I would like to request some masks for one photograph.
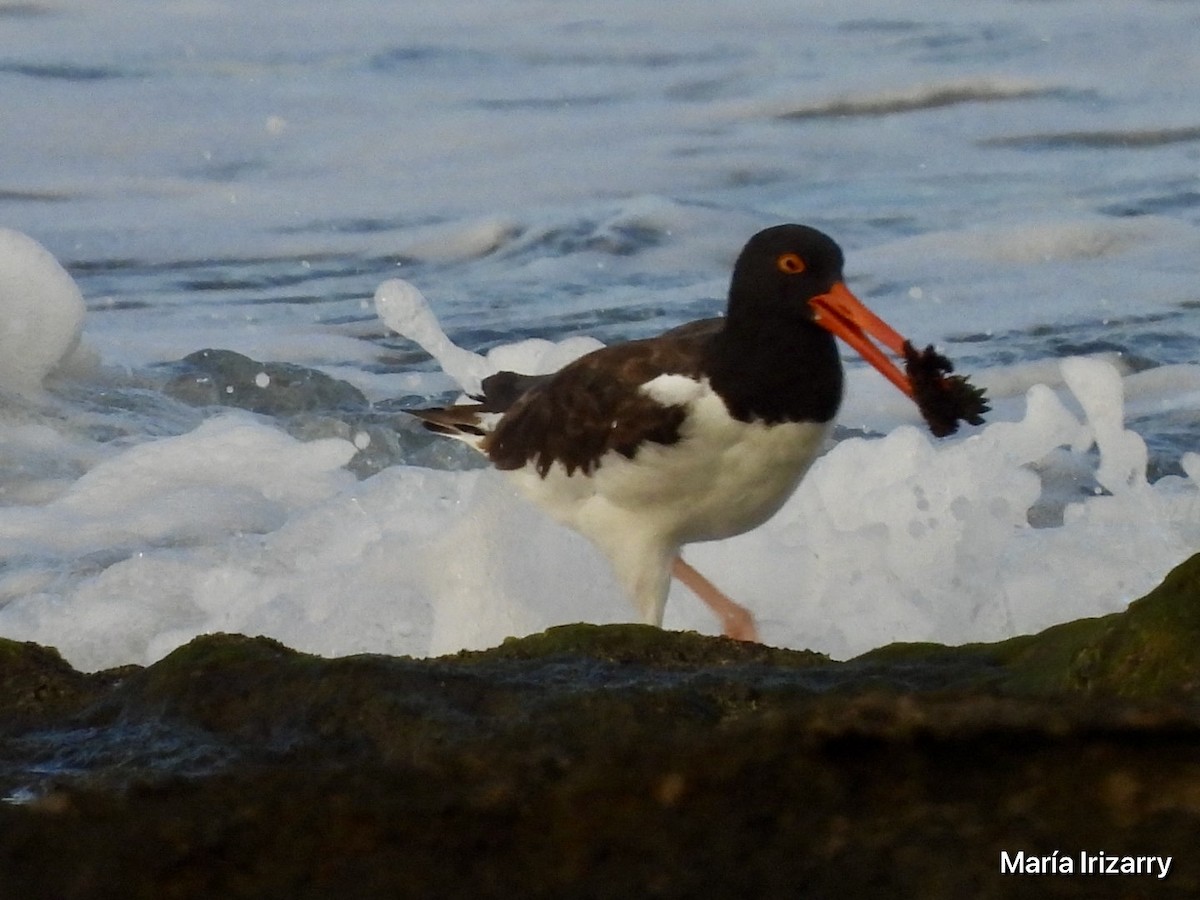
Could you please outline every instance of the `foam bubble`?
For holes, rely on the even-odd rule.
[[[375,292],[374,300],[376,311],[385,324],[398,334],[418,344],[437,360],[442,369],[467,393],[478,393],[482,378],[492,371],[484,357],[456,346],[446,335],[420,289],[404,279],[391,279],[380,285]]]
[[[33,239],[17,231],[0,228],[0,389],[23,394],[39,389],[45,377],[57,368],[77,347],[86,313],[83,298],[73,279],[51,254]]]
[[[389,328],[417,344],[434,358],[442,369],[468,394],[479,394],[482,378],[501,370],[509,370],[527,374],[539,374],[553,372],[582,355],[604,345],[594,339],[583,337],[571,337],[557,343],[542,339],[529,339],[493,348],[485,357],[457,346],[446,335],[423,294],[415,285],[401,279],[392,279],[381,284],[375,294],[375,306],[380,317]]]
[[[1101,462],[1095,476],[1101,486],[1116,494],[1145,487],[1148,453],[1145,443],[1139,435],[1123,428],[1123,389],[1120,376],[1114,368],[1098,360],[1075,358],[1062,361],[1062,371],[1066,382],[1083,407],[1089,423],[1092,438],[1101,451]]]

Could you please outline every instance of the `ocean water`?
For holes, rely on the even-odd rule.
[[[0,242],[0,620],[0,635],[52,644],[82,669],[153,661],[202,631],[265,633],[312,652],[438,653],[485,645],[564,621],[627,621],[633,615],[591,547],[526,507],[464,448],[437,442],[406,419],[403,406],[453,398],[460,388],[421,347],[384,324],[375,293],[397,277],[419,287],[441,329],[480,366],[545,370],[596,342],[637,338],[720,310],[733,257],[754,230],[785,220],[816,224],[844,245],[850,287],[915,343],[936,343],[995,398],[989,424],[937,442],[921,430],[912,405],[854,359],[838,439],[778,517],[749,536],[688,549],[688,559],[757,613],[766,641],[847,656],[893,640],[986,641],[1124,607],[1200,544],[1200,96],[1200,4],[1194,0],[936,0],[907,11],[881,0],[650,5],[613,0],[580,6],[527,0],[438,4],[106,0],[81,4],[0,1],[0,226],[33,238],[70,274],[68,280],[17,237]],[[667,627],[717,630],[703,608],[679,588],[668,603]],[[52,368],[77,328],[79,348]],[[73,315],[71,279],[87,309]]]

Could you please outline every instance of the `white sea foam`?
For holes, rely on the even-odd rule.
[[[0,547],[8,563],[0,582],[0,634],[57,645],[73,663],[87,669],[156,659],[196,634],[219,630],[269,634],[304,650],[330,654],[371,651],[421,655],[495,644],[504,638],[568,621],[623,621],[634,617],[603,560],[584,539],[559,527],[517,496],[500,473],[440,471],[400,465],[358,483],[342,468],[356,448],[343,440],[299,442],[263,419],[232,412],[209,420],[188,433],[109,452],[43,502],[16,502],[0,510]],[[767,641],[848,656],[893,640],[988,641],[1077,617],[1114,611],[1149,588],[1200,539],[1200,493],[1192,476],[1145,482],[1145,443],[1122,425],[1122,376],[1102,359],[1064,361],[1059,392],[1038,383],[1029,388],[1013,421],[996,421],[953,440],[935,441],[912,424],[889,428],[884,439],[845,439],[819,460],[793,499],[767,525],[737,539],[687,548],[688,559],[757,612]],[[666,625],[716,632],[716,624],[700,604],[676,584],[668,608]],[[542,342],[499,347],[492,362],[531,372],[555,357]],[[1061,523],[1034,529],[1029,515],[1051,490],[1069,495]],[[43,422],[11,433],[53,447],[54,427]],[[1094,497],[1071,487],[1082,471],[1108,490]],[[566,359],[580,349],[572,342],[555,348]],[[1194,476],[1200,465],[1189,456],[1186,469]],[[1188,367],[1177,378],[1196,379]]]
[[[355,484],[336,465],[351,451],[340,443],[297,444],[266,423],[233,415],[207,424],[193,433],[119,455],[55,503],[4,510],[5,548],[37,555],[37,566],[15,566],[1,583],[0,628],[6,635],[52,643],[83,668],[152,660],[195,634],[213,630],[261,631],[308,650],[332,654],[367,650],[421,654],[492,645],[505,637],[568,621],[614,621],[632,618],[603,561],[585,541],[553,524],[518,498],[498,473],[396,468]],[[914,427],[900,427],[882,440],[847,439],[818,462],[794,499],[769,524],[742,538],[687,549],[690,560],[759,613],[767,641],[849,655],[892,640],[986,641],[1117,608],[1153,585],[1200,538],[1200,503],[1195,482],[1177,478],[1151,485],[1118,479],[1118,494],[1077,499],[1060,527],[1031,528],[1026,519],[1043,488],[1030,466],[1059,447],[1081,446],[1086,428],[1125,440],[1107,452],[1137,451],[1136,435],[1112,430],[1121,402],[1100,362],[1091,419],[1081,423],[1045,387],[1031,390],[1023,420],[992,425],[963,440],[935,443]],[[715,624],[687,591],[675,588],[668,609],[667,625],[715,632]]]
[[[452,344],[437,320],[424,296],[416,286],[402,279],[392,279],[379,286],[375,293],[375,308],[380,318],[389,328],[419,345],[438,360],[443,371],[468,393],[477,393],[480,389],[480,382],[489,372],[486,358]]]
[[[13,230],[0,228],[0,390],[22,393],[40,389],[46,376],[58,368],[76,348],[81,333],[85,310],[82,296],[74,281],[53,256],[32,238]]]

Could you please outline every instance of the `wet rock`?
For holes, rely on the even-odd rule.
[[[335,437],[352,442],[359,449],[347,467],[362,479],[397,464],[431,466],[441,468],[473,468],[487,464],[463,444],[441,440],[427,431],[403,409],[428,403],[428,398],[413,397],[373,406],[355,386],[311,368],[287,362],[261,362],[227,349],[204,349],[163,367],[169,375],[161,391],[174,400],[195,408],[234,407],[271,417],[300,441]]]
[[[1148,595],[1131,603],[1124,612],[1056,625],[1036,635],[1016,637],[996,644],[946,648],[934,645],[893,645],[865,654],[859,661],[898,663],[903,662],[993,666],[993,683],[1011,692],[1076,692],[1088,695],[1149,699],[1174,699],[1190,702],[1200,699],[1200,554],[1179,565]]]
[[[317,410],[361,410],[367,407],[367,400],[357,388],[317,370],[286,362],[260,362],[230,350],[206,349],[191,354],[172,366],[177,371],[164,388],[166,394],[191,406],[232,406],[267,415],[286,416]]]
[[[0,638],[0,723],[10,728],[75,710],[96,692],[93,679],[76,671],[52,648]]]
[[[1200,555],[1123,613],[1074,623],[990,646],[895,645],[850,661],[638,626],[565,626],[491,649],[425,661],[372,655],[324,660],[265,639],[223,634],[198,638],[153,666],[87,675],[73,671],[50,649],[0,640],[0,797],[0,883],[16,897],[492,897],[796,897],[1191,897],[1200,893],[1200,679]],[[1000,874],[1001,851],[1049,854],[1056,850],[1077,860],[1080,853],[1173,856],[1169,877]]]

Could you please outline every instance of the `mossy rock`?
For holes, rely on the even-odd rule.
[[[1072,660],[1067,676],[1070,688],[1130,697],[1196,697],[1200,689],[1200,557],[1199,553],[1177,567],[1148,595],[1132,603],[1125,612],[1096,620],[1096,631]]]
[[[1200,553],[1179,564],[1154,590],[1119,613],[1060,624],[1033,635],[1020,636],[992,644],[971,644],[955,647],[929,643],[893,644],[862,655],[857,661],[898,669],[906,665],[937,664],[971,671],[975,685],[1013,693],[1057,694],[1078,693],[1102,697],[1173,700],[1200,699]]]
[[[667,667],[684,666],[715,666],[759,664],[792,668],[803,668],[831,663],[827,655],[810,651],[782,649],[720,637],[712,637],[692,632],[665,631],[654,626],[635,624],[598,625],[578,623],[552,627],[537,634],[506,639],[499,647],[481,651],[466,651],[446,658],[465,663],[504,660],[526,660],[551,657],[580,655],[604,661]]]
[[[32,717],[62,713],[76,708],[94,695],[93,679],[73,669],[55,649],[31,643],[0,638],[0,723],[26,720]]]
[[[695,896],[996,898],[1016,895],[1200,897],[1200,858],[1193,852],[1200,823],[1200,707],[1196,701],[1200,583],[1199,556],[1126,611],[991,645],[897,644],[850,661],[638,626],[564,626],[483,651],[428,660],[369,655],[324,660],[265,638],[215,634],[195,639],[154,665],[88,675],[76,672],[52,649],[0,640],[0,796],[18,802],[0,803],[0,894],[24,897],[444,897]],[[999,850],[1046,852],[1054,849],[1173,854],[1169,880],[1000,876]]]

